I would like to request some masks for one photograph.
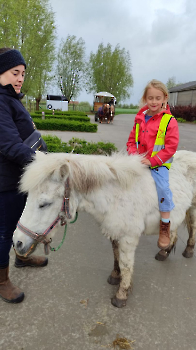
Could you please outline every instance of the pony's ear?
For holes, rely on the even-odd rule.
[[[53,180],[56,181],[60,181],[66,177],[68,176],[69,172],[69,168],[67,164],[64,164],[62,165],[58,168],[54,170],[51,174]]]
[[[67,164],[62,164],[64,165],[61,165],[60,169],[59,174],[62,179],[66,177],[67,177],[67,176],[69,173],[69,168]]]

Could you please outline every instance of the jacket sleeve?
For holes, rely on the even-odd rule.
[[[166,133],[165,140],[165,148],[160,151],[153,157],[149,158],[152,167],[157,166],[157,165],[160,166],[168,160],[174,155],[177,150],[178,145],[179,141],[179,133],[178,124],[175,118],[172,118],[169,123]]]
[[[128,140],[127,144],[126,142],[127,150],[128,154],[133,154],[138,152],[137,149],[135,139],[136,124],[136,120],[134,123],[134,126],[131,132],[130,133]]]
[[[12,118],[10,111],[5,109],[5,106],[4,108],[0,107],[0,150],[1,154],[5,156],[5,158],[18,164],[23,167],[25,165],[32,160],[34,153],[34,151],[29,147],[24,144],[22,139],[21,138],[17,128]]]

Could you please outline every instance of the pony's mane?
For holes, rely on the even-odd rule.
[[[20,190],[23,192],[27,192],[41,184],[51,176],[54,181],[59,181],[66,177],[70,176],[70,182],[77,190],[86,192],[102,185],[108,182],[116,181],[124,188],[128,188],[131,184],[136,175],[141,175],[146,167],[141,162],[141,156],[137,155],[131,155],[129,156],[123,152],[115,153],[111,156],[85,155],[80,155],[64,153],[55,153],[45,154],[38,152],[35,157],[34,161],[27,166],[20,182]]]

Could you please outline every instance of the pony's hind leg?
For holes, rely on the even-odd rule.
[[[128,297],[128,291],[131,285],[132,276],[133,272],[134,260],[135,252],[138,242],[139,238],[137,237],[132,238],[128,237],[124,237],[119,240],[119,265],[121,273],[121,279],[119,288],[116,294],[111,300],[112,305],[117,307],[120,308],[124,306],[126,306],[126,302]]]
[[[171,236],[170,240],[170,244],[169,248],[165,250],[161,250],[155,255],[155,259],[159,261],[165,261],[168,257],[173,249],[174,253],[175,251],[177,239],[177,229],[172,231],[171,232],[170,236]]]
[[[194,252],[195,241],[196,227],[196,209],[195,207],[191,207],[187,212],[186,214],[186,218],[185,218],[189,235],[189,237],[187,241],[187,245],[182,255],[187,258],[191,258],[193,256]]]
[[[117,240],[111,240],[112,246],[114,257],[114,267],[112,271],[110,276],[108,278],[108,283],[112,285],[118,285],[120,282],[120,275],[119,258],[119,252],[118,248],[119,244]]]

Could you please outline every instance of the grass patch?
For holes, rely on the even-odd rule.
[[[115,115],[122,114],[137,114],[139,110],[140,109],[133,109],[119,108],[115,108]]]

